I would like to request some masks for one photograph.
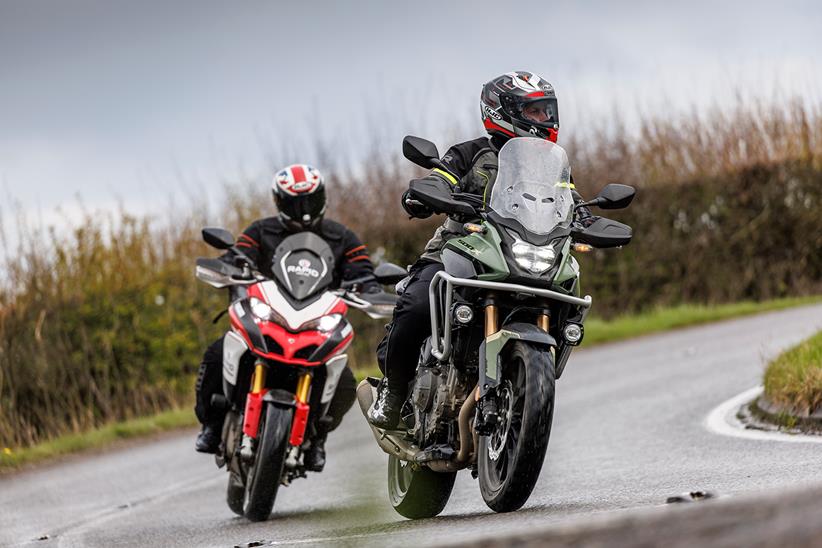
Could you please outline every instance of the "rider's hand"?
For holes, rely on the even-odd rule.
[[[587,216],[579,216],[575,219],[574,224],[575,225],[582,228],[587,228],[597,220],[601,217],[593,215],[589,212]]]
[[[402,207],[410,217],[415,218],[424,219],[430,217],[433,213],[425,206],[410,197],[410,190],[406,190],[403,194],[401,199]]]

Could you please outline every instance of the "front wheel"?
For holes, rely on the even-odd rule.
[[[267,519],[271,513],[280,483],[287,450],[292,421],[293,410],[289,408],[281,408],[269,403],[261,415],[260,434],[253,463],[250,468],[247,475],[243,513],[250,521],[262,521]]]
[[[390,501],[395,510],[401,515],[407,518],[414,519],[433,517],[439,514],[445,508],[453,488],[457,472],[443,473],[434,472],[425,466],[414,469],[415,465],[389,455],[388,471],[388,488]]]
[[[517,510],[527,501],[538,479],[547,449],[552,422],[555,391],[555,378],[554,363],[548,348],[535,346],[519,341],[514,341],[503,365],[501,382],[497,389],[498,399],[499,421],[493,433],[480,438],[478,453],[478,469],[481,494],[489,508],[497,512],[505,512]]]

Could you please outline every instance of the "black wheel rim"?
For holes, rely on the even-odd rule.
[[[484,458],[487,459],[489,478],[498,490],[505,483],[509,475],[511,464],[515,457],[522,426],[525,400],[525,369],[521,358],[518,357],[507,364],[504,376],[498,390],[499,397],[498,401],[500,418],[496,429],[489,437]]]

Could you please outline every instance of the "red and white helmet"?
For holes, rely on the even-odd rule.
[[[504,74],[488,82],[483,86],[480,105],[483,124],[490,135],[499,135],[506,138],[521,136],[537,137],[556,142],[559,128],[558,104],[553,86],[547,81],[532,73],[523,71],[519,71]]]
[[[293,164],[283,169],[274,176],[272,187],[273,197],[280,214],[286,221],[306,229],[316,224],[322,217],[326,208],[326,197],[324,180],[319,170],[305,164]]]

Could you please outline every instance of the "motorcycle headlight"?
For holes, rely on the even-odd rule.
[[[249,302],[252,313],[260,320],[268,321],[270,317],[273,312],[273,310],[268,304],[261,300],[251,296]]]
[[[288,325],[284,317],[274,310],[273,308],[263,301],[252,296],[249,300],[250,307],[253,315],[259,320],[272,322],[284,327],[288,328]]]
[[[556,252],[552,245],[538,246],[529,243],[519,239],[516,239],[511,248],[516,263],[523,268],[534,274],[538,275],[544,273],[552,267],[556,259]]]
[[[343,316],[337,313],[328,315],[306,322],[300,327],[300,331],[309,330],[318,330],[322,332],[329,332],[335,329],[339,325],[342,320]]]

